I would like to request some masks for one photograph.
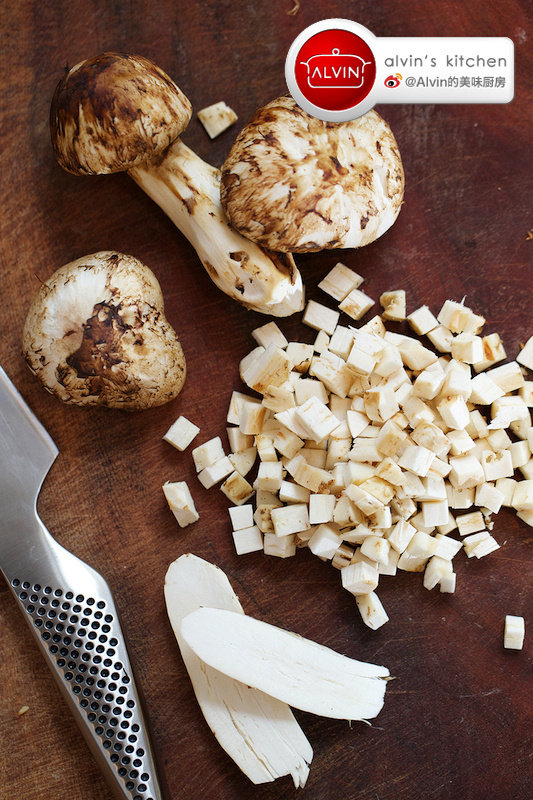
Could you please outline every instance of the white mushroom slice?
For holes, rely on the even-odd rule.
[[[374,110],[352,121],[333,125],[313,117],[301,109],[290,96],[283,96],[269,103],[257,112],[236,140],[222,168],[221,198],[224,208],[233,226],[245,236],[271,249],[286,252],[302,252],[336,248],[360,247],[377,239],[394,223],[402,204],[404,181],[403,168],[395,139],[387,123]]]
[[[231,677],[305,711],[327,717],[352,720],[364,720],[375,717],[382,708],[389,671],[384,667],[354,660],[305,638],[256,619],[231,611],[202,607],[186,616],[181,623],[181,635],[200,659],[210,666]]]
[[[285,775],[291,775],[296,787],[305,785],[313,754],[311,746],[295,719],[288,705],[245,684],[235,680],[210,667],[196,656],[181,634],[182,619],[202,605],[225,609],[237,615],[245,614],[226,576],[219,568],[191,554],[182,556],[170,565],[165,578],[165,598],[168,615],[202,712],[208,724],[221,746],[253,783],[265,783]]]
[[[110,52],[82,62],[67,72],[57,85],[52,102],[50,118],[52,141],[57,159],[63,168],[75,174],[103,174],[126,171],[168,215],[196,250],[203,265],[214,283],[226,294],[251,309],[276,316],[286,316],[303,309],[303,291],[301,279],[290,253],[283,256],[265,251],[242,236],[229,224],[220,202],[220,171],[206,163],[181,142],[179,137],[191,118],[191,104],[167,74],[146,58]]]

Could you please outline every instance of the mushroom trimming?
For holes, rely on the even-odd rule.
[[[239,234],[228,222],[220,202],[220,171],[206,163],[178,138],[189,122],[192,111],[190,102],[167,74],[146,58],[118,53],[105,53],[97,57],[86,60],[67,71],[55,90],[50,115],[52,141],[59,164],[69,172],[80,175],[104,174],[126,171],[136,182],[165,212],[191,243],[212,280],[226,294],[251,309],[276,316],[287,316],[303,308],[303,290],[301,277],[290,254],[278,254],[261,248]]]
[[[32,371],[37,375],[47,390],[67,403],[79,405],[101,405],[129,410],[142,409],[163,404],[177,396],[183,385],[186,374],[185,357],[175,332],[165,318],[163,297],[159,283],[151,270],[134,257],[111,251],[102,251],[79,259],[60,268],[48,279],[42,283],[29,309],[23,332],[23,354]]]
[[[335,248],[351,248],[366,245],[381,236],[396,220],[403,200],[404,172],[396,141],[387,123],[373,110],[353,121],[334,124],[317,119],[303,111],[290,96],[282,96],[259,109],[237,138],[222,168],[221,198],[223,206],[233,226],[248,238],[270,249],[287,252],[304,252]]]

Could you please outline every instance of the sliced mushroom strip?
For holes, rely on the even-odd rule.
[[[23,354],[32,371],[37,375],[47,390],[67,403],[78,405],[102,405],[128,410],[141,409],[163,404],[177,396],[183,385],[186,373],[184,353],[175,332],[165,318],[163,297],[158,281],[150,269],[133,257],[112,251],[105,251],[83,257],[60,268],[42,284],[29,309],[23,332]]]
[[[399,213],[403,197],[404,173],[397,144],[388,124],[374,110],[353,121],[341,123],[325,122],[305,113],[290,96],[282,96],[259,109],[237,138],[222,168],[221,198],[224,209],[233,226],[249,239],[276,251],[291,252],[318,251],[324,249],[361,247],[377,239],[393,224]]]
[[[181,626],[182,637],[202,661],[223,673],[304,711],[327,717],[352,720],[364,720],[375,717],[382,708],[389,671],[384,667],[354,660],[305,638],[256,619],[227,610],[204,607],[192,612],[183,619]]]
[[[207,272],[218,287],[229,296],[251,309],[276,316],[287,316],[303,308],[302,281],[291,254],[271,254],[233,230],[226,217],[220,202],[220,171],[206,164],[177,138],[190,121],[191,105],[187,98],[165,73],[144,57],[107,52],[98,57],[84,61],[67,72],[56,88],[51,107],[51,132],[54,149],[60,165],[70,172],[82,175],[127,171],[167,214],[195,248]]]

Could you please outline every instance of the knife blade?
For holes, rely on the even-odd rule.
[[[1,366],[0,369],[0,568],[56,680],[58,685],[111,789],[117,800],[161,800],[162,796],[149,735],[118,614],[109,585],[98,572],[59,544],[47,530],[37,514],[37,498],[43,482],[59,451],[48,433],[27,405]]]

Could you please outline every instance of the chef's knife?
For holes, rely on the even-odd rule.
[[[116,608],[108,585],[99,573],[57,543],[37,516],[36,504],[41,485],[58,453],[56,446],[0,366],[0,567],[44,655],[73,714],[115,797],[121,800],[162,800],[154,760],[145,722]]]

